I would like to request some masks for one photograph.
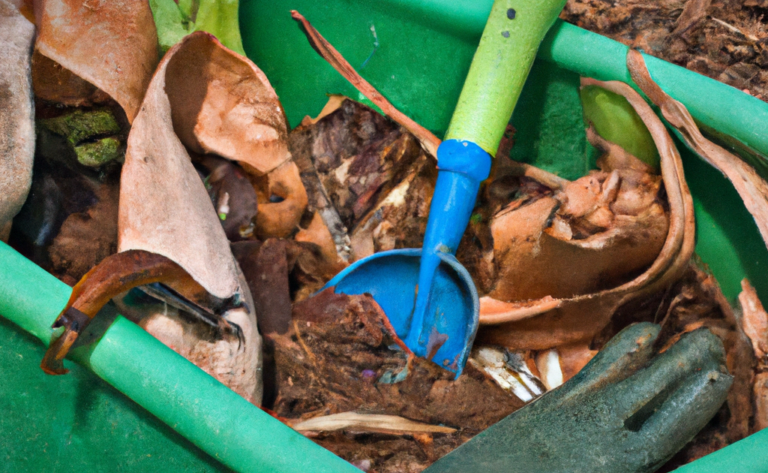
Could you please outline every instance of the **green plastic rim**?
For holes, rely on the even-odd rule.
[[[352,465],[311,441],[253,405],[164,345],[144,330],[125,318],[118,316],[97,342],[73,350],[71,357],[164,422],[213,457],[234,470],[244,472],[360,472]],[[0,241],[0,314],[35,336],[48,346],[52,333],[51,326],[71,294],[72,289]]]

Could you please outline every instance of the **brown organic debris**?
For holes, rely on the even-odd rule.
[[[32,181],[32,166],[35,146],[34,111],[30,77],[30,61],[32,44],[36,29],[19,11],[14,4],[4,0],[0,0],[0,190],[0,241],[7,241],[11,227],[11,221],[21,208],[27,197]]]
[[[94,97],[96,91],[82,82],[86,81],[107,94],[122,106],[130,123],[136,116],[158,60],[157,35],[151,9],[148,2],[115,2],[111,1],[85,2],[78,0],[42,0],[35,2],[35,15],[38,31],[35,49],[42,56],[56,63],[55,65],[41,58],[34,63],[40,69],[36,71],[35,92],[37,97],[70,105],[84,105],[101,100]]]
[[[436,171],[433,160],[419,147],[412,135],[366,106],[347,99],[314,124],[300,126],[291,133],[291,148],[309,196],[308,210],[318,213],[333,240],[338,258],[351,262],[377,251],[395,248],[420,246],[433,190]]]
[[[96,191],[97,202],[91,207],[84,211],[70,214],[64,221],[59,232],[54,239],[48,251],[51,259],[52,269],[55,273],[65,275],[75,281],[79,280],[91,269],[107,257],[115,253],[117,249],[117,224],[119,188],[113,181],[99,186]]]
[[[377,471],[409,471],[417,464],[422,469],[478,432],[522,406],[523,402],[498,386],[481,372],[469,365],[455,382],[451,373],[424,359],[413,356],[396,336],[378,305],[367,295],[349,296],[326,290],[311,298],[295,304],[293,310],[294,326],[284,335],[268,336],[274,344],[278,393],[273,409],[279,416],[294,419],[292,425],[307,419],[352,412],[368,415],[398,416],[413,422],[459,430],[433,437],[436,457],[421,449],[431,441],[399,427],[397,434],[373,432],[371,427],[344,428],[346,434],[328,433],[314,437],[317,442],[352,462],[367,459]],[[393,434],[397,436],[398,454],[389,454]]]
[[[766,3],[762,0],[667,0],[650,2],[646,0],[618,0],[610,3],[599,0],[569,0],[561,17],[569,22],[620,42],[630,47],[728,84],[763,100],[768,99],[768,73],[764,70],[768,62],[768,51],[765,40],[768,36],[768,31],[765,27],[765,13]]]

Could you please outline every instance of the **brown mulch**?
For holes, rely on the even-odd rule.
[[[768,102],[768,0],[569,0],[560,18],[578,26],[606,36],[649,54],[682,66],[740,89]]]

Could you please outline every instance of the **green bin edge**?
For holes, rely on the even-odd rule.
[[[117,316],[98,341],[77,350],[73,358],[225,465],[237,471],[276,472],[337,472],[358,470],[250,404],[124,318]],[[376,20],[362,26],[368,36],[372,24],[384,25],[389,17],[394,24],[419,24],[430,35],[450,46],[443,53],[452,60],[455,74],[447,76],[444,69],[422,67],[422,74],[393,76],[389,73],[402,63],[389,63],[381,79],[363,69],[362,74],[404,111],[439,134],[443,131],[459,92],[439,87],[440,82],[461,84],[492,1],[405,0],[361,1],[341,0],[320,5],[307,1],[246,1],[241,7],[241,21],[246,51],[267,74],[280,95],[292,124],[296,125],[300,113],[317,112],[324,104],[323,93],[345,93],[357,99],[357,94],[322,63],[309,61],[301,71],[272,69],[281,61],[260,56],[259,51],[285,52],[285,47],[310,49],[294,24],[282,19],[293,7],[306,15],[349,59],[347,48],[370,55],[371,38],[365,47],[343,41],[348,35],[353,41],[361,28],[351,28],[352,16],[343,16],[345,9],[367,8]],[[660,60],[647,58],[651,74],[672,96],[686,104],[698,121],[733,137],[762,154],[768,154],[768,138],[759,132],[768,115],[766,104],[735,89]],[[51,336],[51,324],[68,299],[71,289],[5,245],[0,243],[0,314],[47,344]],[[606,80],[630,81],[624,63],[626,47],[614,41],[558,21],[539,50],[539,58],[576,73]],[[763,431],[679,469],[686,472],[720,471],[725,465],[744,471],[768,471],[767,432]],[[288,85],[309,76],[314,93],[300,88],[293,97]],[[699,226],[700,239],[725,240],[717,228],[711,238],[708,224]],[[276,38],[263,26],[265,17],[273,26],[289,28]],[[402,99],[395,98],[404,84],[410,84],[410,95]],[[371,68],[385,46],[384,40],[369,61]],[[754,234],[754,222],[742,221],[740,225]],[[310,14],[323,9],[320,22]],[[322,20],[337,19],[324,26]],[[409,35],[397,39],[407,42]]]

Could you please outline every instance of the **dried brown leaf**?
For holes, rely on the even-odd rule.
[[[753,430],[759,430],[768,427],[768,359],[766,355],[768,351],[768,316],[755,290],[745,278],[742,282],[742,291],[739,295],[739,300],[742,310],[741,324],[745,333],[750,340],[752,348],[757,359],[757,367],[753,387],[753,392],[755,408]]]
[[[73,74],[105,92],[123,107],[129,122],[134,121],[158,60],[157,37],[155,25],[149,3],[145,1],[124,1],[39,0],[35,2],[35,14],[38,30],[38,35],[35,47],[38,52],[63,67],[50,89],[36,88],[36,93],[42,98],[77,105],[77,100],[89,100],[95,91],[76,81],[66,88],[70,95],[65,96],[59,95],[63,91],[53,86],[60,82],[68,83],[68,72]],[[73,92],[86,97],[70,96]]]
[[[166,91],[172,110],[173,125],[176,133],[187,148],[198,153],[212,153],[247,165],[246,169],[259,176],[267,174],[290,160],[287,139],[288,130],[284,112],[276,93],[262,71],[247,58],[227,49],[213,35],[197,31],[184,39],[184,46],[175,50],[167,65],[165,81],[169,86]]]
[[[209,337],[198,340],[201,346],[189,352],[196,354],[193,361],[247,398],[259,402],[261,394],[261,381],[258,374],[261,356],[261,339],[258,333],[250,293],[232,254],[225,234],[205,188],[177,132],[179,125],[173,121],[173,106],[167,91],[174,88],[168,81],[168,70],[177,53],[192,54],[187,50],[210,52],[210,47],[223,48],[213,37],[204,33],[195,33],[187,37],[167,52],[150,83],[145,99],[131,129],[121,178],[118,251],[140,249],[162,255],[177,263],[209,293],[221,299],[238,297],[247,304],[247,309],[233,309],[225,312],[222,317],[236,324],[242,329],[244,344],[232,336],[218,340]],[[181,136],[191,136],[186,130]]]
[[[743,330],[750,340],[756,356],[759,360],[764,358],[768,352],[768,315],[758,297],[756,292],[747,279],[743,279],[741,283],[742,287],[742,291],[738,297],[743,312],[742,319]]]

